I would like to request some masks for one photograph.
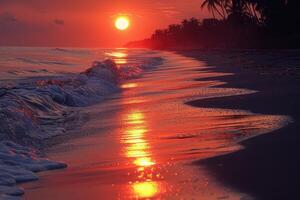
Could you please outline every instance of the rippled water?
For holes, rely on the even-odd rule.
[[[0,61],[1,65],[0,78],[0,199],[13,198],[12,196],[21,196],[24,191],[14,185],[21,182],[37,180],[38,176],[34,172],[63,168],[67,166],[65,164],[41,158],[41,152],[36,149],[41,149],[54,141],[61,142],[58,138],[63,137],[74,137],[74,133],[87,119],[88,115],[82,115],[81,111],[89,106],[103,101],[112,94],[120,92],[120,84],[125,80],[139,77],[142,73],[163,62],[162,58],[153,56],[154,52],[146,52],[138,50],[130,50],[130,57],[123,49],[113,50],[86,49],[32,48],[0,48]],[[90,63],[84,66],[86,62]]]
[[[100,49],[56,48],[45,48],[13,47],[0,47],[0,79],[18,79],[22,77],[43,76],[53,76],[58,74],[75,73],[79,73],[87,69],[95,61],[102,61],[105,59],[109,59],[113,58],[117,64],[124,66],[125,65],[134,65],[141,64],[141,58],[147,57],[154,53],[149,51],[147,52],[140,50],[130,50],[130,54],[128,54],[128,50],[122,49]]]
[[[75,123],[80,123],[78,114],[73,107],[84,107],[104,100],[108,95],[120,91],[119,83],[124,80],[140,76],[142,72],[162,62],[162,58],[151,56],[151,52],[144,53],[138,50],[134,50],[130,51],[130,57],[124,50],[120,49],[116,52],[115,50],[84,49],[34,48],[0,48],[0,69],[0,116],[2,120],[0,123],[0,140],[8,139],[22,143],[41,143],[43,139],[48,139],[59,135],[63,135],[70,123],[66,122],[74,121],[71,126]]]
[[[207,81],[206,78],[230,75],[228,74],[215,73],[212,68],[202,62],[173,53],[165,52],[158,52],[154,55],[164,58],[164,63],[154,69],[145,72],[142,77],[122,82],[122,93],[114,94],[108,101],[87,107],[81,111],[89,116],[89,121],[78,131],[86,137],[77,138],[63,143],[50,149],[47,154],[51,159],[63,161],[70,165],[66,170],[42,174],[42,180],[25,185],[26,192],[25,199],[87,199],[228,199],[238,199],[247,196],[223,185],[206,173],[205,169],[189,164],[196,159],[202,159],[212,156],[234,151],[243,148],[236,143],[243,139],[270,132],[283,126],[288,122],[289,118],[284,116],[268,116],[239,110],[198,108],[190,106],[184,103],[196,99],[246,94],[256,92],[245,89],[213,87],[224,84],[218,81]],[[131,51],[123,50],[114,54],[123,59],[119,62],[126,63]],[[203,77],[203,81],[194,81]]]

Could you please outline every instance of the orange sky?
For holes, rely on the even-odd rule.
[[[162,28],[172,23],[177,23],[185,18],[189,18],[194,16],[199,18],[208,17],[208,12],[200,9],[201,0],[126,0],[34,0],[0,0],[0,45],[44,46],[62,46],[85,47],[117,47],[129,41],[140,39],[150,36],[153,31],[157,28]],[[123,32],[116,30],[114,26],[114,19],[121,14],[125,14],[131,19],[131,27],[127,30]]]

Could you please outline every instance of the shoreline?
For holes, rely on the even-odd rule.
[[[24,185],[27,192],[23,198],[28,199],[38,199],[42,196],[47,199],[61,199],[61,193],[64,199],[86,198],[95,199],[104,193],[107,199],[116,199],[116,195],[120,195],[129,199],[135,199],[139,197],[163,198],[170,199],[181,195],[187,199],[197,199],[200,195],[206,199],[220,199],[228,196],[231,200],[245,198],[247,194],[237,192],[226,187],[207,174],[205,170],[200,171],[197,166],[191,165],[191,162],[200,156],[204,159],[213,155],[231,151],[240,147],[229,145],[236,140],[234,136],[226,134],[241,130],[246,130],[244,136],[266,131],[271,123],[283,121],[280,116],[274,116],[254,115],[246,111],[239,111],[199,109],[183,104],[188,99],[194,99],[201,97],[232,95],[248,93],[252,91],[240,89],[221,89],[211,87],[222,84],[217,77],[229,75],[224,73],[209,73],[210,68],[203,63],[196,60],[168,52],[164,54],[167,58],[165,63],[157,69],[144,74],[143,78],[130,80],[124,84],[133,88],[124,91],[120,97],[113,98],[104,104],[98,104],[86,110],[91,116],[89,123],[80,130],[89,136],[69,141],[52,149],[48,154],[49,158],[55,160],[62,160],[70,165],[66,170],[42,173],[40,181]],[[215,77],[216,81],[204,81],[200,84],[194,80],[200,77]],[[102,110],[117,108],[117,115],[105,115]],[[150,193],[145,193],[138,188],[146,186],[152,188]],[[101,129],[108,124],[111,129],[105,130]],[[215,134],[210,134],[213,127]],[[197,70],[202,67],[202,73]],[[197,123],[201,121],[202,127]],[[177,78],[180,72],[181,78]],[[99,123],[100,117],[103,123]]]
[[[300,92],[296,90],[300,82],[300,68],[299,52],[280,50],[270,52],[257,50],[256,52],[217,51],[218,53],[198,51],[186,51],[176,52],[183,55],[204,61],[209,65],[216,67],[212,70],[218,72],[235,73],[231,76],[218,77],[219,80],[227,83],[218,87],[226,87],[245,88],[253,90],[258,90],[260,92],[254,94],[207,99],[188,102],[187,104],[197,107],[224,108],[246,110],[250,110],[255,113],[284,115],[288,115],[292,117],[294,122],[280,129],[270,133],[257,136],[240,142],[244,149],[228,154],[219,156],[196,162],[195,164],[206,167],[209,172],[224,184],[232,187],[242,192],[249,193],[259,199],[270,200],[278,199],[295,198],[298,194],[297,184],[300,178],[300,157],[297,155],[300,137],[297,133],[300,128],[299,117],[300,109],[297,103],[300,99]]]

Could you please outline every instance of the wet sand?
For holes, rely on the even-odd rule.
[[[68,140],[59,145],[54,146],[46,152],[50,159],[62,161],[68,163],[69,167],[65,170],[41,173],[41,180],[23,185],[26,191],[25,199],[98,199],[208,199],[252,199],[248,192],[229,184],[225,184],[210,174],[214,168],[200,167],[192,164],[196,160],[227,154],[242,148],[238,142],[242,140],[278,129],[287,123],[288,117],[281,115],[273,115],[257,114],[247,111],[231,109],[208,108],[191,106],[185,103],[192,101],[197,105],[196,99],[210,99],[214,97],[221,97],[225,99],[233,95],[255,94],[255,90],[240,89],[236,87],[225,88],[222,79],[226,77],[233,77],[230,73],[219,72],[201,61],[167,52],[162,52],[162,56],[166,59],[165,63],[154,70],[149,71],[140,78],[123,83],[123,92],[113,96],[106,102],[85,108],[82,112],[89,117],[89,121],[79,130],[84,137]],[[209,164],[209,159],[204,162]]]
[[[287,126],[279,130],[244,141],[240,143],[245,148],[236,152],[199,161],[194,163],[202,167],[206,166],[210,173],[224,184],[233,187],[239,191],[244,192],[263,200],[290,199],[299,199],[300,162],[299,151],[299,146],[300,138],[299,134],[300,128],[299,118],[300,110],[300,92],[299,88],[300,82],[300,51],[296,50],[287,51],[264,51],[224,52],[220,51],[212,52],[181,52],[185,55],[204,61],[209,65],[217,66],[214,70],[218,72],[227,73],[235,73],[235,75],[223,77],[217,79],[222,81],[227,82],[226,87],[232,87],[245,88],[260,91],[257,93],[239,96],[226,97],[192,101],[187,104],[199,107],[211,107],[250,110],[255,113],[288,115],[292,117],[294,122]]]

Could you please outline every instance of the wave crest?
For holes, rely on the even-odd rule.
[[[155,61],[146,61],[144,66],[128,67],[123,67],[119,68],[112,60],[106,60],[102,62],[95,61],[90,68],[79,74],[72,74],[55,77],[34,78],[12,83],[4,83],[0,89],[0,140],[9,140],[17,142],[21,144],[39,145],[42,141],[56,136],[65,134],[68,124],[74,124],[79,117],[78,112],[70,107],[79,107],[86,106],[104,100],[107,95],[120,91],[118,84],[121,80],[134,77],[140,74],[142,69],[159,64],[162,60],[155,58],[151,59]]]

